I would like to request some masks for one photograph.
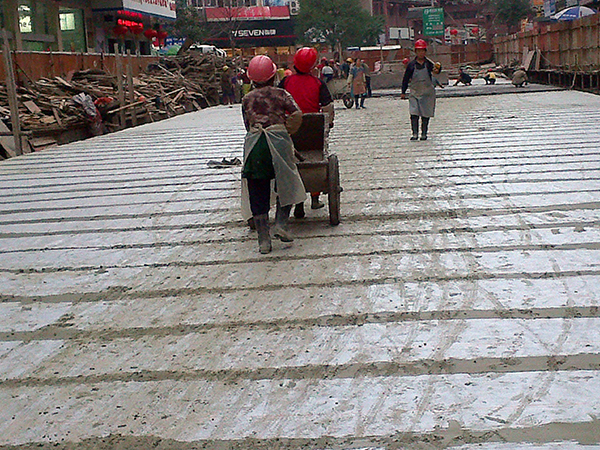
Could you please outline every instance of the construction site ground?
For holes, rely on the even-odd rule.
[[[474,87],[447,87],[439,98],[428,141],[410,142],[408,102],[397,98],[398,91],[366,100],[366,109],[347,110],[338,102],[329,148],[339,156],[342,186],[341,225],[329,226],[327,208],[307,211],[306,219],[290,219],[294,243],[274,241],[272,254],[260,255],[256,237],[239,215],[240,166],[210,168],[208,161],[242,157],[244,130],[239,105],[216,107],[0,162],[0,449],[315,449],[600,450],[600,97],[579,92],[544,89],[533,85],[490,96],[478,80]],[[479,96],[449,95],[470,88],[481,90]]]

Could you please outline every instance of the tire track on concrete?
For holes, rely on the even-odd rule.
[[[547,378],[557,373],[600,370],[600,353],[583,353],[574,355],[514,357],[481,357],[473,359],[435,358],[404,362],[379,362],[300,366],[251,369],[233,369],[213,370],[205,369],[181,371],[169,370],[151,370],[114,372],[109,374],[67,376],[52,378],[43,378],[32,376],[8,379],[0,379],[0,390],[27,387],[55,387],[77,385],[88,385],[119,382],[123,383],[134,382],[148,383],[166,381],[201,381],[233,383],[245,380],[257,381],[264,380],[316,380],[354,379],[435,375],[449,375],[464,374],[471,375],[525,373],[541,373],[538,377],[544,381],[542,387],[537,392],[547,389]],[[410,422],[413,428],[422,420],[425,408],[431,405],[431,397],[436,388],[434,381],[428,381],[415,412],[416,417]],[[526,403],[529,403],[540,396],[532,393],[530,401],[528,393]],[[523,411],[519,408],[519,414]]]

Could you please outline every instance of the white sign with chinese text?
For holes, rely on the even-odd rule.
[[[123,8],[129,10],[161,17],[176,19],[176,0],[123,0]]]

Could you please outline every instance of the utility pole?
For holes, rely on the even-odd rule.
[[[23,154],[22,150],[21,133],[20,122],[16,89],[16,82],[14,74],[14,70],[11,51],[8,40],[8,35],[6,30],[3,28],[1,32],[3,40],[2,48],[3,52],[4,66],[6,74],[7,90],[12,128],[12,133],[14,138],[15,152],[17,156]]]

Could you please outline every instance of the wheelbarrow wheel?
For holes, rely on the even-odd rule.
[[[354,105],[354,100],[350,94],[348,93],[344,93],[342,97],[342,100],[344,104],[347,109],[351,109]]]
[[[328,203],[330,223],[333,226],[337,226],[340,222],[340,194],[341,192],[339,170],[339,162],[336,155],[330,155],[328,159]]]

